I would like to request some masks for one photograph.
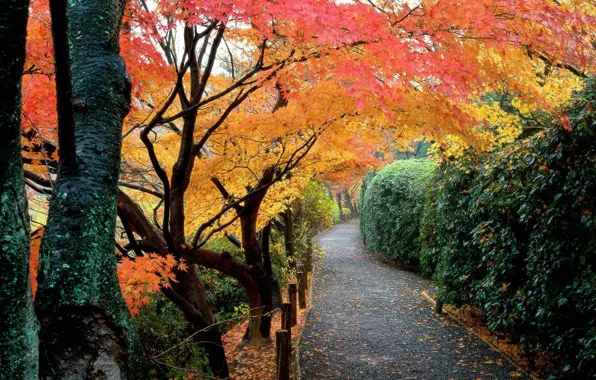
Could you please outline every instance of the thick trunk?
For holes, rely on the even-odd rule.
[[[122,122],[129,108],[130,96],[130,81],[123,60],[119,55],[119,29],[125,2],[121,0],[100,1],[96,0],[81,0],[67,4],[73,102],[75,159],[66,161],[59,168],[58,178],[50,204],[48,220],[40,254],[39,283],[36,306],[41,325],[40,338],[41,378],[81,379],[86,378],[145,378],[142,351],[133,323],[122,297],[117,279],[114,237],[120,157]]]
[[[293,223],[292,212],[290,208],[289,208],[282,214],[284,222],[284,240],[285,244],[286,256],[289,265],[292,270],[296,270],[296,261],[294,245],[294,238]]]
[[[272,306],[276,308],[281,307],[282,302],[281,291],[277,280],[274,273],[271,260],[270,245],[270,238],[272,226],[270,221],[263,229],[261,233],[261,244],[263,256],[263,260],[265,273],[269,282],[272,295]]]
[[[29,275],[29,219],[27,208],[20,139],[21,131],[20,119],[21,111],[21,79],[25,58],[26,27],[29,1],[21,0],[9,0],[0,7],[0,102],[0,284],[0,350],[0,370],[4,379],[37,379],[38,358],[37,321],[34,313]]]

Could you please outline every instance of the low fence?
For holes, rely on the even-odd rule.
[[[296,273],[297,283],[290,283],[288,287],[288,301],[281,304],[281,330],[276,331],[276,354],[277,380],[288,380],[293,379],[298,380],[299,374],[297,360],[292,360],[292,354],[297,354],[297,347],[292,347],[292,329],[297,325],[298,319],[298,310],[306,309],[308,306],[306,294],[308,287],[309,276],[312,272],[312,266],[307,263]]]

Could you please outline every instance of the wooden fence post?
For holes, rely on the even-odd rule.
[[[304,272],[299,272],[297,273],[298,281],[298,285],[299,305],[300,309],[305,309],[307,305],[306,304],[306,288],[305,290],[306,277]]]
[[[289,301],[291,305],[291,325],[293,326],[297,325],[297,286],[294,282],[288,285],[289,299]]]
[[[290,342],[292,338],[292,331],[291,333],[292,323],[292,316],[291,303],[287,302],[289,303],[282,303],[281,306],[282,315],[281,322],[281,326],[282,330],[286,330],[288,331]]]
[[[276,331],[277,364],[277,380],[290,380],[290,347],[289,332],[286,330]]]

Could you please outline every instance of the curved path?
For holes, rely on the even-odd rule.
[[[524,378],[507,360],[485,343],[448,317],[434,315],[431,307],[420,295],[421,290],[434,291],[432,283],[417,275],[385,264],[369,253],[361,244],[357,221],[337,226],[318,236],[318,241],[325,253],[325,258],[318,263],[313,288],[313,309],[307,321],[300,349],[302,380],[337,379],[499,379]]]

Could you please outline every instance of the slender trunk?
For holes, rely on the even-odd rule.
[[[256,225],[258,209],[250,208],[251,209],[245,208],[240,215],[241,228],[242,234],[242,244],[246,259],[246,263],[252,267],[251,274],[254,281],[257,285],[262,304],[255,307],[251,307],[251,316],[245,338],[250,344],[255,343],[262,338],[267,338],[270,336],[272,301],[272,294],[270,285],[264,269],[263,257],[256,230]]]
[[[262,339],[261,328],[261,322],[264,306],[261,296],[262,291],[261,287],[254,279],[258,276],[254,273],[255,267],[241,262],[235,259],[228,253],[219,254],[212,251],[201,248],[187,250],[184,257],[187,262],[197,264],[212,269],[216,270],[237,280],[243,287],[247,295],[249,306],[251,310],[249,328],[244,339],[250,343],[257,343]]]
[[[350,211],[351,212],[351,216],[352,218],[356,216],[356,214],[352,198],[350,194],[346,191],[344,189],[344,194],[346,206]]]
[[[0,7],[0,71],[0,284],[0,322],[0,369],[2,376],[8,379],[37,379],[38,365],[38,326],[33,307],[29,274],[30,229],[20,141],[21,131],[20,117],[21,113],[21,80],[25,58],[26,29],[29,1],[25,0],[9,0]]]
[[[271,260],[270,245],[270,238],[272,226],[270,221],[263,229],[261,233],[261,244],[263,256],[263,260],[265,273],[269,282],[272,295],[272,306],[276,308],[281,307],[282,302],[281,291],[277,280],[274,273]]]
[[[141,347],[131,318],[122,297],[117,279],[114,237],[120,157],[122,122],[129,109],[130,97],[130,82],[123,59],[119,55],[119,31],[125,0],[81,0],[67,4],[69,47],[72,78],[74,133],[75,159],[60,164],[58,178],[50,204],[48,220],[41,248],[36,306],[41,325],[40,338],[41,378],[115,378],[134,379],[146,377]]]
[[[345,221],[345,217],[343,213],[342,202],[342,196],[341,192],[339,192],[336,194],[336,198],[337,204],[339,208],[340,217],[340,221],[343,222]]]
[[[193,340],[197,345],[205,350],[209,361],[209,366],[217,378],[227,379],[229,374],[226,357],[221,337],[221,333],[211,310],[207,302],[207,298],[204,286],[198,275],[194,266],[191,266],[188,271],[179,271],[175,272],[178,283],[173,283],[172,288],[197,312],[193,315],[184,313],[188,321],[192,326],[194,332],[202,331],[193,335]]]
[[[255,343],[262,338],[269,338],[271,325],[272,297],[272,291],[264,267],[263,255],[257,233],[257,219],[261,204],[267,192],[267,188],[265,186],[272,183],[275,174],[272,169],[266,169],[256,188],[263,188],[263,190],[256,192],[247,199],[239,214],[241,229],[241,234],[242,246],[244,251],[246,264],[251,265],[251,273],[254,283],[256,283],[261,303],[258,307],[251,307],[251,316],[245,337],[249,344]]]
[[[203,282],[192,267],[188,272],[175,272],[178,283],[173,283],[171,287],[162,289],[163,294],[182,311],[193,333],[206,328],[215,322],[211,309],[208,304]],[[161,231],[151,224],[142,210],[133,200],[120,190],[118,201],[119,215],[130,225],[131,229],[143,239],[141,249],[163,254],[167,253],[167,245]],[[216,326],[206,331],[193,335],[193,340],[204,347],[209,360],[209,365],[215,375],[221,378],[229,377],[228,367],[219,329]]]
[[[287,260],[289,265],[292,270],[296,270],[296,259],[294,245],[294,236],[293,225],[292,212],[290,208],[289,208],[282,214],[284,222],[284,238],[286,254]]]

